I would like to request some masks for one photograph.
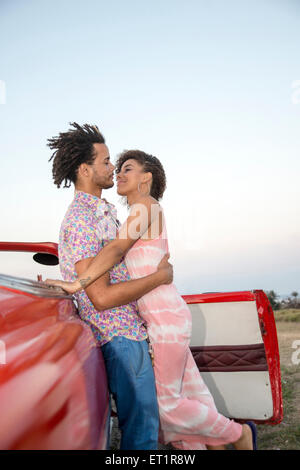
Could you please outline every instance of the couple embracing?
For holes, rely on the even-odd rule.
[[[191,332],[191,313],[173,283],[173,269],[168,260],[169,255],[167,235],[163,212],[159,202],[166,188],[166,176],[161,162],[155,157],[138,150],[129,150],[120,154],[114,167],[110,159],[109,150],[97,126],[72,124],[72,128],[47,141],[53,151],[53,178],[56,185],[75,186],[75,194],[62,222],[59,241],[59,259],[63,281],[47,279],[47,283],[61,287],[76,298],[80,317],[90,325],[105,360],[109,389],[115,400],[121,436],[121,450],[156,450],[159,441],[164,444],[171,443],[174,448],[186,450],[223,449],[230,443],[238,450],[253,450],[256,445],[256,431],[253,422],[240,424],[218,413],[212,397],[199,372],[189,348]],[[114,171],[116,175],[118,194],[127,198],[129,216],[122,226],[118,221],[115,207],[102,197],[102,191],[114,186]]]

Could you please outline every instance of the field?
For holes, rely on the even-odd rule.
[[[287,311],[287,310],[275,312],[276,323],[279,346],[282,380],[284,416],[283,421],[278,425],[274,426],[258,425],[258,430],[259,448],[263,450],[300,450],[300,364],[292,364],[292,357],[293,353],[299,362],[300,356],[297,352],[300,348],[300,310]],[[297,348],[292,348],[294,341],[299,341]]]

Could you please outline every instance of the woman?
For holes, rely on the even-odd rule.
[[[225,444],[232,443],[236,449],[249,450],[255,448],[256,430],[252,422],[242,425],[219,414],[209,391],[202,379],[189,348],[191,333],[191,313],[173,283],[158,287],[138,300],[139,312],[146,322],[154,356],[154,369],[161,424],[160,440],[165,444],[171,442],[174,447],[180,449],[224,449]],[[118,194],[126,197],[130,210],[129,217],[119,231],[116,239],[105,246],[94,259],[83,275],[73,283],[59,281],[47,280],[47,284],[58,285],[68,292],[73,293],[88,286],[107,271],[124,257],[130,274],[132,278],[139,278],[154,272],[161,259],[168,251],[168,243],[163,214],[158,201],[163,195],[166,185],[165,171],[157,158],[136,150],[125,152],[119,156],[116,166]]]

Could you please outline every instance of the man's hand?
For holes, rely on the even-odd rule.
[[[169,261],[170,254],[166,254],[162,259],[159,264],[156,270],[161,272],[163,277],[163,281],[162,284],[168,284],[172,283],[173,279],[173,265],[169,263],[168,259]]]
[[[47,279],[43,282],[46,284],[50,286],[51,287],[59,287],[65,291],[69,294],[73,294],[82,288],[80,286],[78,290],[78,285],[76,281],[72,282],[68,282],[60,280]]]

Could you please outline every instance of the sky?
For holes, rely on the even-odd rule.
[[[85,0],[0,0],[0,122],[1,210],[0,241],[58,241],[59,226],[74,194],[73,188],[58,188],[53,184],[47,139],[69,128],[69,122],[97,124],[104,135],[113,161],[123,149],[140,149],[161,159],[167,175],[167,189],[161,202],[165,212],[175,284],[181,294],[262,289],[284,295],[300,290],[300,227],[299,214],[300,192],[299,182],[300,114],[300,3],[296,0],[154,0],[150,2],[142,0]],[[57,268],[32,267],[28,255],[1,253],[0,272],[35,278],[35,271],[50,277],[60,276]],[[127,212],[114,187],[102,194],[117,206],[120,220],[125,221]]]

